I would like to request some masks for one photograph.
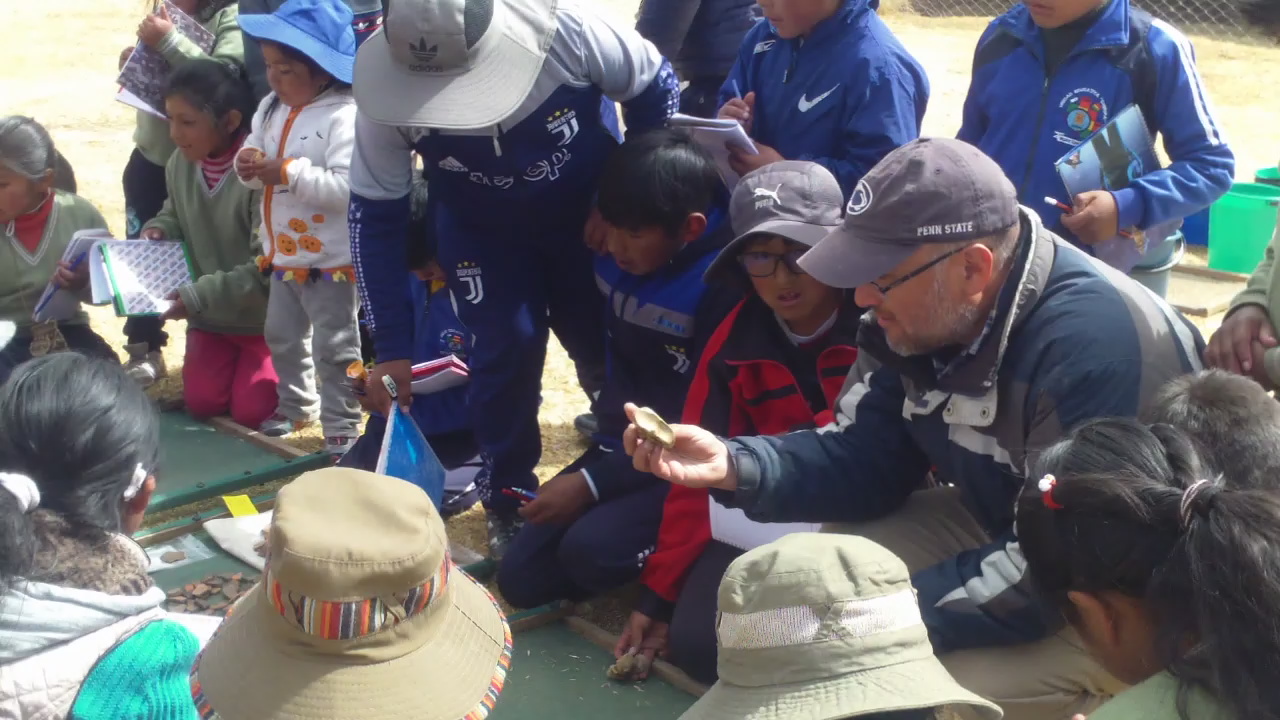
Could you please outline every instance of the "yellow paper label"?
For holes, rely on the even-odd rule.
[[[240,517],[256,515],[258,512],[251,499],[246,495],[235,495],[233,496],[223,496],[222,500],[233,517]]]

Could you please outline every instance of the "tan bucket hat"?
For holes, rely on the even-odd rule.
[[[501,692],[510,662],[512,636],[504,617],[487,591],[451,563],[443,522],[424,491],[401,480],[352,469],[329,468],[306,473],[280,491],[271,525],[269,558],[263,580],[239,602],[196,661],[191,677],[193,697],[203,719],[392,720],[476,720],[488,716]]]
[[[719,587],[717,624],[719,681],[682,716],[680,720],[836,720],[870,714],[958,705],[971,706],[982,720],[1000,720],[1001,709],[960,687],[934,656],[905,564],[882,546],[861,537],[813,533],[795,533],[746,553],[731,564]]]

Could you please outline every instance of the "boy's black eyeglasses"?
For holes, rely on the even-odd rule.
[[[745,252],[739,255],[738,260],[749,276],[760,278],[766,278],[774,275],[780,262],[794,275],[800,275],[807,274],[799,267],[798,260],[808,251],[808,247],[791,249],[782,254],[759,251]]]
[[[955,248],[936,257],[926,262],[910,272],[882,286],[876,281],[869,282],[882,296],[887,295],[889,291],[905,283],[918,276],[947,259],[970,247],[966,245]]]

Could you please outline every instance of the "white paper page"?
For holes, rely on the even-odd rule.
[[[268,511],[260,514],[230,518],[221,518],[205,521],[203,528],[217,544],[230,554],[242,562],[261,571],[265,568],[265,559],[259,555],[255,549],[263,530],[271,524],[272,512]]]
[[[730,148],[739,148],[750,154],[758,154],[757,147],[738,122],[728,119],[703,119],[676,113],[670,120],[670,126],[684,129],[689,131],[694,140],[704,147],[714,159],[725,183],[731,191],[741,177],[729,166]]]
[[[33,320],[39,322],[70,319],[80,307],[80,299],[77,293],[55,287],[50,281],[36,305],[36,309],[33,313]],[[72,263],[80,256],[85,255],[83,262],[88,262],[92,268],[93,247],[101,240],[110,238],[110,234],[104,230],[87,230],[76,232],[68,243],[61,260]]]
[[[412,381],[411,392],[415,395],[427,395],[456,387],[468,382],[469,373],[450,367],[439,372]]]
[[[115,99],[124,104],[152,115],[163,120],[167,121],[167,117],[162,113],[131,92],[121,87],[117,93]]]
[[[774,541],[786,535],[797,532],[818,532],[822,527],[817,523],[760,523],[750,520],[741,509],[729,509],[709,498],[712,538],[743,550],[749,550]]]
[[[110,303],[114,300],[115,292],[105,267],[105,261],[101,245],[97,245],[93,250],[88,258],[92,304],[101,305]]]

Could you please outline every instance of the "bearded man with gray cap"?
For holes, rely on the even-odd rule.
[[[533,471],[542,453],[537,414],[549,328],[581,369],[605,367],[604,301],[595,284],[591,253],[583,241],[599,171],[620,136],[615,100],[623,103],[629,134],[663,126],[679,104],[679,87],[670,63],[632,29],[611,24],[578,0],[394,0],[387,9],[385,25],[359,48],[353,84],[358,110],[354,153],[350,169],[352,254],[377,361],[368,384],[370,401],[389,410],[390,400],[380,378],[388,375],[401,390],[400,403],[408,405],[415,313],[403,275],[414,151],[422,158],[428,187],[427,221],[437,240],[438,256],[461,321],[472,334],[469,411],[486,466],[476,481],[489,518],[489,553],[497,560],[518,526],[518,498],[501,491],[538,487]]]
[[[856,185],[843,223],[800,259],[801,268],[826,284],[854,289],[858,304],[869,309],[858,336],[859,356],[839,403],[838,421],[822,429],[779,436],[721,439],[695,426],[677,425],[673,450],[641,439],[632,425],[623,440],[637,467],[681,485],[711,488],[713,497],[761,522],[829,522],[827,529],[864,535],[897,553],[907,564],[934,650],[961,685],[1000,704],[1012,720],[1067,720],[1122,688],[1085,653],[1079,640],[1031,596],[1012,518],[1032,458],[1076,423],[1095,417],[1135,416],[1167,380],[1198,369],[1203,342],[1195,328],[1158,297],[1044,229],[1035,212],[1017,205],[1015,190],[996,164],[973,146],[951,139],[920,139],[891,152]]]

